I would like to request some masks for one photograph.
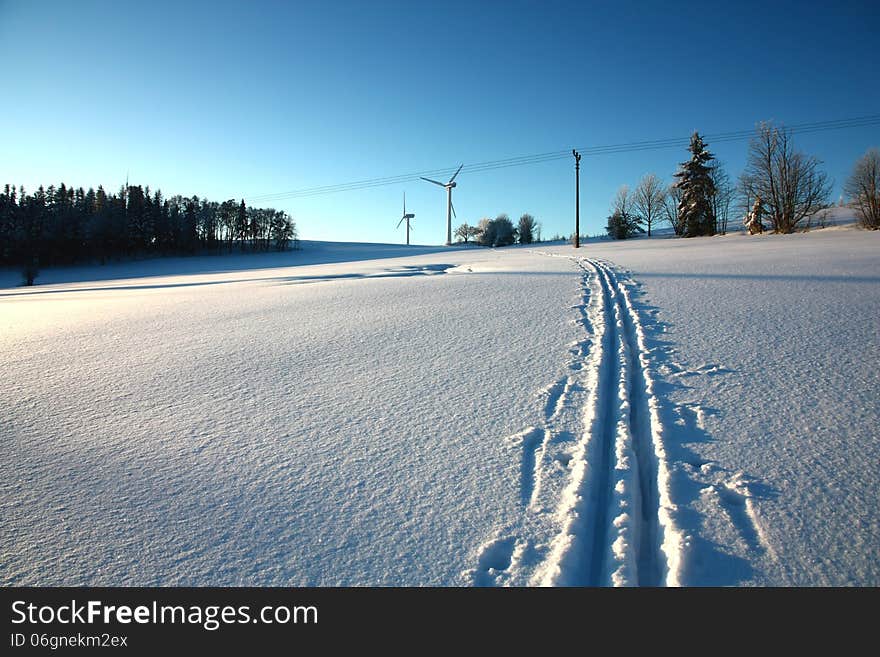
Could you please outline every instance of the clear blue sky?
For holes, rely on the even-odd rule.
[[[0,60],[4,73],[0,104],[0,183],[95,186],[116,190],[126,177],[167,194],[197,194],[219,201],[566,149],[718,132],[751,129],[757,121],[771,119],[790,124],[880,114],[880,80],[877,49],[880,6],[877,2],[532,2],[473,0],[466,2],[299,2],[51,2],[0,0]],[[414,241],[437,244],[445,240],[445,192],[420,181],[272,203],[294,215],[302,238],[402,242],[404,230],[395,231],[404,189],[409,211],[416,212]],[[459,223],[507,212],[515,221],[523,211],[537,216],[545,236],[574,229],[573,161],[565,160],[460,176],[454,198]],[[581,165],[582,230],[600,233],[615,189],[653,171],[668,181],[686,152],[675,149],[584,158]],[[880,141],[880,127],[872,127],[795,136],[797,147],[822,159],[838,193],[856,158]],[[745,160],[746,142],[712,144],[708,143],[735,179]]]

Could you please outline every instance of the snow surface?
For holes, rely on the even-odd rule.
[[[0,271],[0,478],[2,513],[0,581],[8,585],[802,585],[880,585],[880,460],[878,388],[880,353],[880,234],[837,226],[802,234],[589,242],[577,251],[565,245],[486,249],[309,243],[293,253],[162,260],[41,272],[36,288],[17,287],[17,273]]]

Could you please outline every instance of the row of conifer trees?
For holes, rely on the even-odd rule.
[[[125,185],[115,194],[107,194],[103,188],[85,190],[68,187],[64,183],[27,193],[24,189],[6,185],[0,193],[0,265],[21,266],[25,271],[26,282],[33,282],[27,271],[50,265],[62,265],[80,262],[105,262],[112,259],[164,255],[228,252],[237,249],[244,251],[282,250],[296,244],[297,234],[295,223],[287,213],[273,209],[247,207],[244,201],[227,200],[221,203],[193,196],[164,198],[161,192],[137,185]]]

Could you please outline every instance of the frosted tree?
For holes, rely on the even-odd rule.
[[[480,221],[479,228],[479,234],[477,238],[478,243],[485,246],[505,246],[515,243],[517,236],[517,231],[507,214],[502,214],[492,220],[485,218]]]
[[[518,229],[519,242],[522,244],[529,244],[533,242],[535,238],[535,229],[536,223],[534,217],[528,213],[524,213],[520,218],[518,224]]]
[[[743,222],[751,235],[762,233],[764,232],[765,228],[761,219],[764,212],[762,201],[760,196],[757,196],[750,212],[748,212]]]
[[[517,231],[507,214],[501,214],[492,221],[494,229],[494,241],[493,246],[505,246],[515,243],[517,238]]]
[[[875,230],[880,229],[880,152],[875,148],[868,151],[857,161],[852,174],[846,183],[844,188],[855,208],[862,225],[866,228]]]
[[[682,197],[678,207],[678,219],[682,226],[682,236],[687,237],[706,235],[713,235],[715,231],[715,218],[713,212],[713,200],[716,190],[713,182],[710,162],[715,158],[706,148],[706,144],[696,131],[691,138],[689,149],[692,159],[681,164],[678,172],[674,174],[678,180],[674,185],[682,191]]]

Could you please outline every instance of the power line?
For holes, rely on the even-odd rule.
[[[289,191],[251,196],[249,201],[261,203],[346,192],[415,181],[421,177],[442,176],[456,170],[456,166],[385,177],[298,189]],[[690,138],[678,137],[591,147],[587,146],[576,149],[585,156],[596,156],[672,148],[682,148],[689,144]],[[571,149],[513,157],[465,165],[461,168],[463,173],[474,173],[512,167],[524,166],[565,159],[571,156]],[[807,134],[835,130],[880,125],[880,114],[866,116],[797,124],[781,127],[794,134]],[[703,137],[711,143],[724,143],[744,140],[754,136],[754,129],[708,134]]]
[[[251,200],[279,200],[291,198],[298,198],[356,190],[417,180],[419,176],[440,175],[454,171],[455,167],[446,168],[387,177],[303,189],[251,197]],[[670,138],[659,140],[636,142],[598,147],[585,147],[581,148],[585,155],[601,155],[688,146],[689,138]],[[539,163],[568,158],[570,151],[566,150],[466,165],[462,170],[471,173]],[[880,115],[849,119],[799,124],[786,127],[790,132],[803,134],[837,129],[870,126],[880,124]],[[753,130],[740,131],[706,135],[706,139],[714,143],[735,141],[749,138],[754,134]]]

